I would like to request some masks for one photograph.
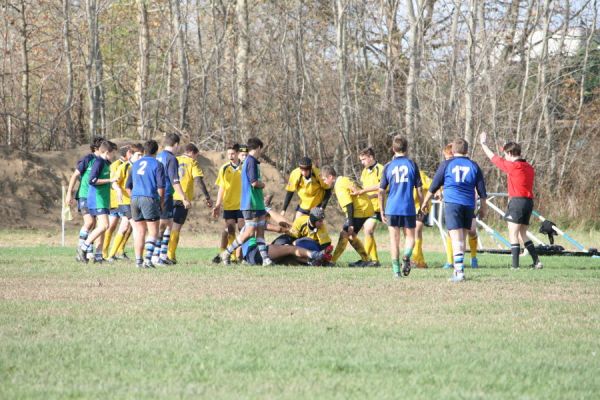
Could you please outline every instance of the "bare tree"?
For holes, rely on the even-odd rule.
[[[149,68],[149,43],[150,39],[149,34],[147,0],[137,0],[138,10],[139,34],[138,39],[139,53],[138,70],[136,82],[136,91],[138,106],[138,134],[141,140],[148,139],[147,125],[146,92],[148,84]]]

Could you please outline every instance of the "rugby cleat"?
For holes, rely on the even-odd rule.
[[[145,260],[143,264],[143,268],[149,269],[152,268],[156,268],[154,264],[149,260]]]
[[[428,265],[424,262],[411,262],[411,266],[412,268],[427,269],[428,267]]]
[[[219,254],[220,255],[216,255],[212,260],[211,259],[212,263],[216,264],[220,264],[222,260],[221,259],[221,255]]]
[[[465,281],[465,276],[463,271],[456,271],[456,269],[453,273],[452,277],[448,280],[451,282],[456,283]]]
[[[86,251],[79,246],[78,246],[76,250],[76,260],[80,262],[86,263],[88,262],[87,253]]]
[[[531,266],[532,269],[543,269],[543,265],[539,259],[536,263]]]
[[[449,263],[446,262],[442,267],[444,269],[448,269],[453,268],[453,264]]]
[[[408,276],[409,275],[411,270],[411,266],[410,259],[404,256],[402,260],[403,264],[402,272],[404,276]]]
[[[273,265],[273,261],[269,258],[267,257],[268,258],[264,258],[262,262],[262,266],[269,266]]]
[[[478,261],[476,257],[473,257],[471,260],[471,268],[479,268]]]
[[[223,265],[230,265],[231,263],[231,254],[229,253],[225,250],[219,256]]]
[[[363,267],[367,266],[368,261],[359,260],[348,264],[349,267]]]
[[[399,272],[394,272],[394,278],[396,279],[400,279],[402,278],[402,274]]]
[[[368,267],[380,267],[381,265],[379,261],[375,261],[371,260],[373,261],[368,261],[366,265]]]

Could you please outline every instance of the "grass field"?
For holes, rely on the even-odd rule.
[[[508,257],[480,255],[480,270],[467,270],[468,281],[458,285],[447,282],[448,272],[439,268],[413,271],[408,279],[392,280],[390,268],[236,267],[212,266],[208,261],[215,251],[180,249],[178,266],[149,271],[136,269],[130,264],[86,266],[74,262],[73,249],[56,247],[0,247],[0,399],[131,398],[349,398],[564,399],[599,398],[600,378],[600,260],[584,258],[545,258],[543,271],[510,271]],[[441,264],[442,254],[426,254],[432,264]],[[355,258],[348,250],[346,262]]]

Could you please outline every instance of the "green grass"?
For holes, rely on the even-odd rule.
[[[212,266],[208,261],[215,251],[180,249],[177,267],[151,271],[135,269],[131,264],[86,267],[73,261],[73,250],[54,247],[0,248],[0,399],[31,398],[134,398],[422,398],[548,399],[597,398],[600,388],[600,259],[546,257],[543,271],[508,271],[508,257],[480,255],[481,270],[467,270],[468,281],[460,285],[447,282],[448,272],[439,268],[413,271],[408,279],[392,280],[390,268],[234,267]],[[426,254],[430,264],[440,265],[442,254]],[[348,249],[345,260],[352,261],[355,255]]]

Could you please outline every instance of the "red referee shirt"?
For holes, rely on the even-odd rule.
[[[534,168],[529,163],[524,160],[519,160],[512,162],[496,155],[491,160],[496,166],[508,175],[508,191],[509,197],[524,197],[534,199],[533,186],[535,174]]]

